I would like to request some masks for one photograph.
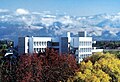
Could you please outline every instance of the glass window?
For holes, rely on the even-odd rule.
[[[81,52],[83,52],[83,48],[81,48]]]
[[[86,48],[86,52],[88,52],[88,48]]]
[[[41,53],[41,49],[40,47],[40,51]]]
[[[27,42],[28,47],[29,46],[29,42]]]
[[[92,42],[90,42],[90,47],[92,44]]]
[[[43,42],[44,47],[45,46],[45,42]]]
[[[46,47],[46,43],[45,41],[45,45]]]
[[[36,46],[36,43],[34,41],[34,46]]]
[[[43,47],[43,43],[42,41],[42,45]]]
[[[43,48],[43,52],[45,52],[45,48]]]
[[[37,41],[37,45],[38,47],[38,43]]]
[[[40,41],[40,45],[41,47],[41,43]]]
[[[82,46],[84,46],[84,42],[82,42]]]
[[[86,48],[82,48],[84,49],[84,52],[86,52]]]
[[[85,42],[83,42],[83,46],[85,46]]]
[[[79,42],[79,46],[81,46],[81,42]]]
[[[40,50],[40,48],[38,48],[38,53]]]
[[[81,46],[83,46],[83,42],[81,42]]]
[[[86,42],[86,46],[88,46],[88,42]]]
[[[35,53],[37,50],[37,48],[34,48]]]
[[[90,46],[90,42],[88,42],[88,46]]]

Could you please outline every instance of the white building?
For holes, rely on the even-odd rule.
[[[76,49],[76,54],[75,52],[78,63],[80,63],[80,61],[84,60],[82,59],[88,56],[92,55],[92,37],[88,37],[86,36],[86,32],[80,32],[79,31],[78,36],[74,37],[71,37],[70,47],[71,45],[71,47]]]
[[[47,48],[49,40],[51,43],[52,38],[51,40],[51,37],[19,37],[18,46],[18,48],[19,52],[18,50],[19,54],[30,53],[35,53],[33,52],[38,53],[38,51],[42,51],[41,52],[45,51],[45,48]]]
[[[58,38],[53,37],[55,38],[49,37],[19,37],[18,42],[18,53],[20,54],[29,53],[33,53],[44,52],[46,48],[55,48],[53,49],[58,50],[59,53],[68,53],[68,41],[67,37],[58,37],[60,38],[56,37]]]
[[[69,53],[67,52],[74,54],[75,54],[75,55],[77,59],[78,63],[88,56],[92,55],[93,52],[100,52],[103,50],[99,50],[95,48],[92,48],[92,42],[93,44],[92,37],[87,37],[86,31],[82,32],[84,31],[80,32],[79,32],[77,36],[73,37],[70,36],[70,32],[67,33],[67,36],[63,37],[20,37],[18,41],[18,46],[19,54],[29,53],[33,53],[44,52],[45,50],[45,48],[55,48],[53,49],[58,50],[59,53]]]

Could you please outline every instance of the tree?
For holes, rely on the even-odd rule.
[[[69,78],[67,77],[73,76],[75,72],[77,69],[77,64],[74,57],[71,55],[66,55],[64,54],[58,55],[58,52],[57,52],[52,49],[46,49],[46,51],[42,56],[41,54],[43,62],[42,70],[43,68],[42,73],[42,75],[43,81],[50,82],[65,81]]]
[[[42,62],[40,58],[36,56],[38,55],[36,54],[28,54],[26,55],[21,55],[18,61],[18,63],[16,73],[16,78],[17,82],[40,82],[41,80],[41,78],[42,74],[41,76],[42,65],[41,67]]]
[[[12,56],[7,56],[3,58],[2,57],[0,67],[0,71],[1,75],[0,73],[1,76],[0,81],[5,82],[15,82],[16,76],[15,77],[16,73],[15,71],[16,69],[16,63],[17,63],[15,58],[12,58]]]
[[[79,67],[79,71],[77,72],[76,73],[74,77],[72,77],[72,80],[74,82],[119,82],[120,80],[120,61],[115,55],[108,53],[104,54],[102,53],[98,53],[93,55],[92,56],[87,58],[83,61],[80,63]],[[71,80],[71,79],[70,77],[68,81]]]
[[[76,61],[73,55],[67,54],[63,54],[59,55],[58,52],[57,52],[52,49],[45,49],[47,50],[43,53],[35,54],[37,53],[31,54],[27,54],[21,55],[16,59],[9,59],[9,62],[7,59],[6,61],[2,63],[0,72],[2,76],[0,77],[2,78],[1,81],[4,82],[56,82],[60,81],[64,82],[67,81],[68,77],[70,77],[74,76],[74,74],[78,68],[77,65]]]

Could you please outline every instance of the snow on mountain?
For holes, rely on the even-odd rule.
[[[0,13],[4,12],[8,12],[10,10],[4,9],[0,9]]]
[[[115,14],[111,15],[107,14],[102,14],[90,16],[71,16],[67,15],[53,14],[48,11],[44,12],[31,12],[25,9],[18,9],[15,11],[10,11],[6,9],[0,9],[0,38],[2,39],[7,38],[15,40],[16,39],[17,41],[18,36],[27,36],[25,35],[34,36],[56,36],[65,34],[67,31],[71,31],[73,34],[77,34],[78,31],[84,31],[84,30],[88,32],[88,36],[94,36],[92,37],[96,40],[120,40],[120,13]]]
[[[25,14],[29,14],[29,11],[24,9],[20,9],[22,8],[16,10],[16,14],[24,15]]]

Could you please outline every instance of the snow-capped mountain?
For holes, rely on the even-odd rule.
[[[66,33],[68,31],[72,32],[73,34],[77,34],[78,31],[84,31],[84,30],[88,32],[88,36],[94,36],[92,37],[96,40],[120,40],[120,13],[115,14],[111,15],[106,14],[102,14],[90,16],[71,16],[64,14],[53,14],[47,11],[39,13],[40,12],[31,12],[27,10],[23,9],[18,9],[15,11],[14,12],[6,9],[0,9],[0,39],[8,39],[17,40],[18,36],[55,36],[62,35]]]

